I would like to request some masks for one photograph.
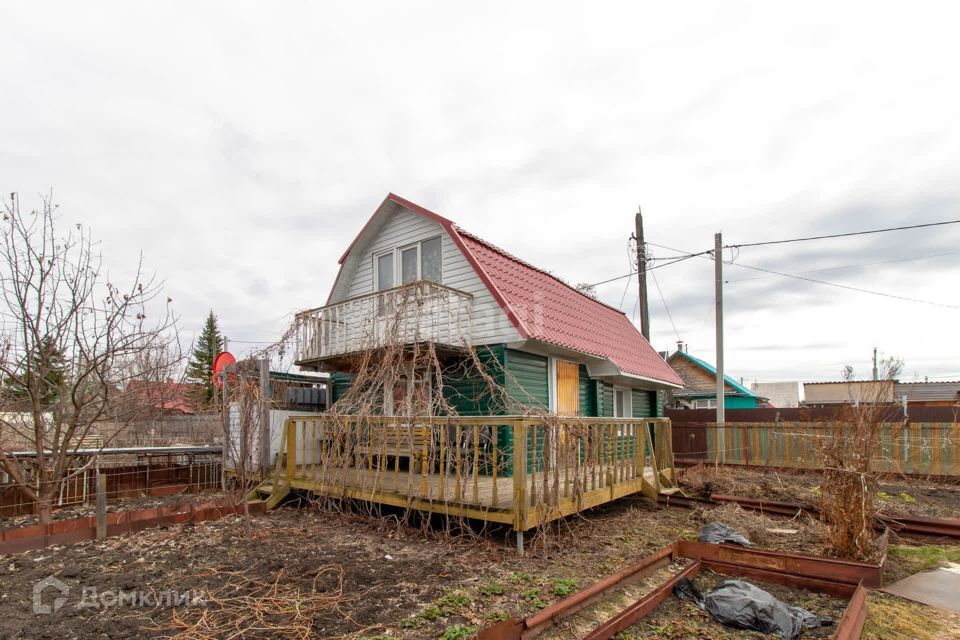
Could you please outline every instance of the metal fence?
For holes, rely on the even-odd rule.
[[[221,488],[221,452],[217,450],[207,453],[178,454],[174,453],[160,453],[148,455],[125,454],[121,455],[100,454],[92,465],[85,466],[79,460],[75,469],[68,474],[55,501],[55,507],[90,504],[94,501],[96,476],[98,470],[107,477],[106,491],[108,501],[151,496],[163,496],[217,490]],[[0,471],[0,517],[12,517],[33,513],[35,505],[12,478]]]

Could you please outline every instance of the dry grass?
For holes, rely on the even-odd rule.
[[[170,633],[167,637],[188,640],[213,640],[221,638],[269,638],[280,637],[305,640],[314,636],[314,619],[317,615],[338,612],[343,601],[344,571],[338,564],[320,567],[305,583],[283,577],[284,571],[280,570],[272,580],[263,580],[234,573],[226,584],[216,589],[205,592],[202,607],[189,607],[182,611],[174,610],[169,624],[154,630]],[[334,585],[330,588],[323,584],[333,578]]]
[[[771,518],[752,511],[742,509],[738,504],[729,503],[715,508],[699,508],[694,510],[693,515],[700,523],[720,522],[744,534],[755,546],[793,552],[819,554],[828,545],[827,530],[820,522],[807,516],[802,516],[789,520]]]
[[[861,636],[862,640],[943,640],[960,638],[960,615],[909,601],[895,596],[875,591],[871,591],[867,598],[868,614],[867,620]]]

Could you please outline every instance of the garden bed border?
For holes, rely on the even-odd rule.
[[[883,561],[878,565],[725,544],[710,544],[678,540],[620,571],[524,619],[515,618],[500,622],[480,631],[478,640],[527,640],[600,598],[605,593],[623,582],[645,575],[676,560],[684,558],[694,560],[693,564],[671,576],[652,591],[594,629],[584,640],[608,640],[646,616],[671,595],[676,584],[682,577],[691,578],[704,567],[725,575],[753,578],[792,587],[818,591],[849,601],[832,637],[838,640],[854,640],[860,637],[867,613],[865,600],[868,585],[882,585],[882,569],[886,558],[885,543]]]
[[[111,537],[158,526],[217,520],[228,515],[243,514],[243,504],[220,500],[159,507],[155,508],[107,513],[107,536]],[[34,525],[11,529],[0,532],[0,555],[20,553],[31,550],[36,550],[57,544],[67,544],[96,539],[96,516],[78,518],[55,521],[47,525]],[[251,514],[263,512],[263,503],[251,503],[248,508]]]

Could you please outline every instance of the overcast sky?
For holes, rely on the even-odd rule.
[[[960,218],[959,4],[945,3],[782,3],[604,3],[406,3],[96,3],[6,2],[1,7],[0,191],[19,191],[25,209],[51,188],[65,220],[90,225],[115,273],[132,264],[142,249],[148,267],[164,278],[186,334],[193,335],[211,307],[233,341],[272,341],[284,331],[294,311],[323,304],[336,273],[337,258],[389,190],[406,197],[573,283],[598,281],[628,273],[627,243],[637,205],[644,207],[647,241],[690,252],[709,249],[718,230],[733,244]],[[751,381],[836,379],[845,363],[866,376],[873,347],[906,360],[905,376],[960,377],[960,310],[872,295],[748,270],[743,264],[960,308],[960,225],[914,231],[726,252],[726,360],[730,374]],[[713,263],[699,257],[650,273],[653,345],[660,350],[674,347],[679,333],[695,355],[714,361]],[[602,299],[635,315],[636,279],[599,286]]]

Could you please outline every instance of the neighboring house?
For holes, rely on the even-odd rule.
[[[489,368],[489,373],[519,405],[534,406],[562,415],[644,417],[661,415],[663,390],[681,388],[682,381],[621,311],[587,296],[548,273],[467,232],[449,220],[390,193],[340,258],[340,269],[325,307],[298,314],[299,330],[296,364],[303,369],[331,372],[331,401],[336,402],[349,388],[357,359],[349,356],[356,351],[378,347],[369,337],[376,336],[381,316],[397,297],[415,291],[419,301],[410,340],[440,344],[442,357],[455,361],[470,347]],[[475,393],[461,393],[478,387],[479,380],[444,381],[449,404],[460,416],[500,414]],[[429,376],[406,381],[407,388],[384,394],[383,414],[392,415],[396,400],[431,392]]]
[[[170,415],[192,415],[201,409],[204,386],[199,383],[188,383],[178,382],[168,379],[164,381],[131,380],[121,395],[122,402],[126,403],[125,411],[133,405],[137,411],[145,416],[161,414]]]
[[[759,396],[766,398],[769,404],[775,408],[796,408],[805,402],[804,385],[799,382],[786,382],[758,383],[756,382],[751,385],[752,392]]]
[[[894,401],[894,382],[889,380],[865,380],[855,381],[807,382],[803,384],[805,397],[804,406],[823,406],[841,404],[858,404],[862,402],[877,402],[890,403]]]
[[[667,361],[669,365],[683,381],[684,389],[671,391],[671,406],[675,408],[700,409],[717,408],[717,372],[714,367],[702,360],[690,355],[681,349],[670,355]],[[762,405],[764,399],[728,376],[724,376],[724,407],[729,409],[756,408]]]
[[[900,403],[905,399],[909,407],[949,407],[960,406],[960,381],[942,381],[938,382],[896,382],[893,386],[894,401]]]

